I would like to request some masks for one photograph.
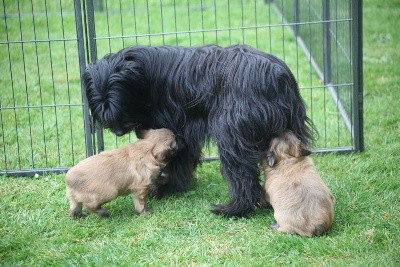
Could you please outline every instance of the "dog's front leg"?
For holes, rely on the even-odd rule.
[[[162,172],[166,174],[168,178],[165,183],[161,183],[151,186],[150,192],[150,196],[155,196],[160,198],[167,194],[178,192],[186,190],[193,180],[193,174],[200,160],[200,154],[201,148],[195,150],[194,152],[188,148],[186,148],[179,151],[171,160]]]

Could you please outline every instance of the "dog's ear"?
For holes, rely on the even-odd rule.
[[[270,167],[273,167],[275,163],[275,156],[273,152],[269,151],[266,156],[267,158],[267,162]]]

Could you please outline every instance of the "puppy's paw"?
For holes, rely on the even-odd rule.
[[[276,222],[275,224],[271,224],[270,227],[270,228],[274,230],[278,230],[279,228],[279,226]]]
[[[145,211],[144,211],[138,214],[141,216],[148,216],[152,215],[152,212],[147,210]]]
[[[88,214],[81,211],[79,212],[71,212],[70,215],[72,219],[77,219],[82,218],[88,216]]]
[[[107,210],[103,209],[100,209],[95,212],[101,217],[103,218],[107,218],[111,215],[110,214]]]

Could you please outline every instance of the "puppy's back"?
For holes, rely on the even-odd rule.
[[[130,158],[129,151],[135,151],[136,142],[125,147],[102,152],[83,160],[69,170],[66,175],[67,195],[79,202],[88,202],[95,201],[100,203],[109,201],[119,195],[123,194],[127,194],[126,189],[132,182],[132,174],[131,169],[136,169],[127,167],[137,163]]]
[[[274,209],[276,219],[280,228],[285,231],[307,236],[318,235],[325,233],[332,225],[334,214],[334,197],[319,175],[310,156],[285,160],[273,168],[266,168],[268,178],[266,180],[266,189],[270,199],[270,202]]]
[[[98,179],[106,178],[110,165],[121,164],[125,163],[121,160],[126,157],[126,148],[120,148],[107,151],[104,151],[96,155],[91,156],[81,161],[67,172],[66,177],[67,182],[70,183],[77,182],[77,180],[81,181],[85,181],[91,177],[95,177]]]

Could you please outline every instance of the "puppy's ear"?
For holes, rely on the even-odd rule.
[[[154,158],[158,164],[159,166],[164,167],[166,164],[168,160],[168,151],[163,148],[159,145],[158,144],[154,144],[153,149],[152,147],[151,153]]]
[[[166,154],[164,153],[157,153],[155,154],[154,155],[154,156],[157,162],[161,163],[165,163],[166,159]]]
[[[267,158],[267,162],[270,167],[273,167],[275,163],[275,156],[273,152],[269,151],[266,156]]]
[[[309,156],[312,152],[311,151],[307,149],[302,147],[301,149],[300,147],[300,155],[301,157],[305,156]]]
[[[136,129],[136,134],[137,138],[141,139],[145,139],[147,134],[149,131],[150,130],[144,129],[138,128],[140,129]]]

